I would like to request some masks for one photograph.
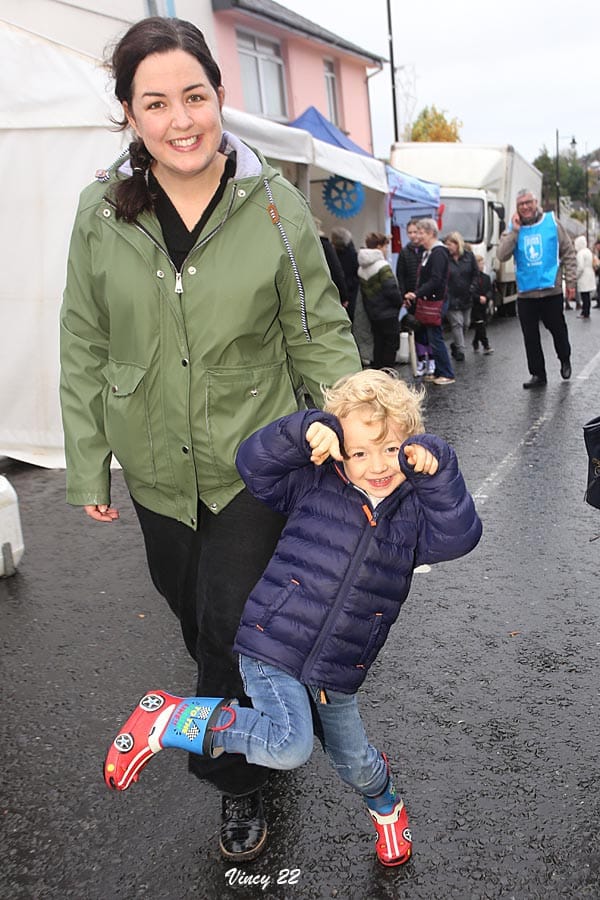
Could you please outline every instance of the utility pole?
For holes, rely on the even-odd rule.
[[[391,79],[393,112],[394,130],[394,141],[398,143],[399,139],[397,111],[396,92],[396,73],[394,60],[393,41],[391,10],[391,0],[387,0],[388,39],[389,49],[389,58]]]

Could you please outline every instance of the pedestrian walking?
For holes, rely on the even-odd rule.
[[[414,294],[423,250],[419,241],[418,220],[411,220],[408,224],[406,229],[408,241],[401,249],[397,259],[396,273],[399,289],[405,305],[412,317],[411,321],[414,325],[413,330],[417,360],[417,376],[432,380],[435,376],[435,362],[432,349],[428,342],[427,330],[414,319],[414,302],[408,299],[408,294]]]
[[[313,750],[313,711],[316,715],[321,741],[342,781],[362,795],[377,833],[376,855],[386,867],[406,863],[413,847],[405,805],[397,794],[387,757],[369,742],[358,708],[357,692],[380,651],[408,593],[415,566],[458,558],[476,547],[483,529],[451,448],[442,438],[422,432],[421,394],[387,372],[368,370],[341,380],[326,395],[325,412],[314,410],[295,413],[259,430],[241,445],[236,462],[251,493],[288,520],[274,555],[247,601],[235,644],[252,709],[237,707],[226,697],[179,698],[159,691],[146,696],[121,730],[107,756],[104,775],[110,787],[125,790],[151,756],[164,747],[183,747],[204,755],[243,754],[249,762],[286,770],[307,762]]]
[[[453,358],[457,361],[465,361],[465,343],[471,320],[471,314],[474,296],[478,293],[479,271],[473,252],[465,248],[463,236],[457,231],[447,234],[444,242],[449,252],[448,303],[447,317],[451,328],[452,340],[450,347]]]
[[[415,318],[426,326],[428,344],[431,348],[435,362],[435,373],[431,378],[434,384],[442,386],[455,383],[455,375],[443,336],[442,322],[448,308],[447,297],[449,262],[449,251],[438,238],[438,230],[436,222],[429,218],[418,221],[418,239],[423,251],[417,277],[417,284],[414,292],[408,292],[406,299],[415,305]],[[430,307],[430,314],[425,325],[425,316],[419,312],[420,301],[425,301]]]
[[[571,378],[571,350],[566,322],[563,310],[564,300],[562,291],[563,267],[566,283],[566,301],[572,301],[575,297],[576,273],[575,252],[569,236],[552,212],[544,212],[538,208],[538,201],[533,193],[524,189],[517,193],[516,210],[512,216],[509,229],[502,234],[497,250],[498,261],[505,262],[514,255],[517,284],[517,308],[525,345],[528,367],[532,378],[522,384],[525,389],[544,388],[548,382],[540,334],[540,322],[551,333],[555,351],[560,363],[560,374],[563,379]]]
[[[472,343],[473,349],[477,352],[481,343],[484,354],[492,354],[494,349],[490,346],[487,334],[487,326],[488,310],[493,298],[493,290],[490,276],[485,273],[484,268],[485,261],[483,256],[477,254],[476,259],[479,272],[477,287],[473,300],[471,320],[474,327],[474,334]]]
[[[576,253],[576,265],[577,287],[581,300],[581,312],[578,317],[589,321],[592,294],[596,287],[596,279],[593,264],[593,256],[591,250],[588,248],[585,236],[581,235],[574,240],[574,246]]]
[[[184,641],[197,666],[197,693],[244,698],[243,686],[231,650],[244,603],[271,556],[285,520],[247,492],[234,464],[238,445],[259,426],[297,410],[303,384],[317,405],[322,403],[321,387],[361,367],[347,319],[329,275],[310,211],[302,195],[255,151],[221,127],[221,110],[225,95],[220,71],[198,28],[177,18],[153,17],[136,22],[117,43],[110,64],[123,114],[120,124],[135,134],[126,154],[82,193],[72,235],[61,321],[61,395],[67,465],[67,499],[96,521],[110,523],[119,518],[110,498],[110,462],[113,454],[120,463],[142,528],[152,580],[180,621]],[[265,847],[267,831],[261,793],[269,771],[234,755],[217,760],[191,755],[190,772],[214,784],[223,796],[219,843],[222,854],[233,861],[251,859]]]

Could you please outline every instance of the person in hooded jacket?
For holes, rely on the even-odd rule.
[[[308,205],[299,192],[257,152],[221,127],[224,92],[220,71],[198,28],[176,18],[152,17],[136,22],[118,42],[110,59],[116,95],[122,106],[121,128],[130,127],[135,137],[122,159],[82,192],[73,230],[61,318],[61,396],[67,466],[67,500],[98,522],[111,523],[119,517],[110,496],[110,465],[113,454],[120,463],[143,532],[151,578],[180,621],[184,641],[197,666],[197,691],[245,698],[232,646],[244,603],[271,556],[285,520],[254,498],[245,488],[234,463],[238,445],[258,427],[300,408],[305,386],[315,404],[322,404],[321,386],[361,367],[348,319],[330,277]],[[266,847],[267,830],[261,793],[269,771],[238,756],[202,760],[193,754],[189,762],[192,773],[214,784],[223,796],[219,842],[222,855],[233,861],[252,859]]]
[[[139,703],[156,707],[146,713],[137,709],[124,726],[105,762],[107,784],[124,791],[153,754],[166,747],[186,747],[200,754],[243,753],[250,762],[283,770],[306,763],[313,750],[312,708],[320,725],[320,739],[342,781],[362,795],[377,833],[376,854],[382,865],[395,866],[408,861],[413,846],[404,802],[397,796],[387,758],[369,742],[358,709],[357,692],[383,645],[409,591],[414,567],[458,558],[472,550],[481,538],[482,526],[459,469],[455,453],[443,439],[424,432],[421,414],[422,395],[389,372],[366,370],[343,379],[327,392],[325,410],[298,412],[262,428],[241,444],[236,463],[252,494],[288,519],[276,551],[246,603],[234,648],[240,653],[240,669],[254,708],[241,710],[222,697],[178,698],[160,691],[147,696]],[[120,737],[139,737],[138,756],[120,750]]]
[[[389,241],[385,234],[372,232],[365,237],[365,247],[360,249],[358,253],[359,268],[358,273],[361,294],[365,310],[369,319],[373,336],[373,367],[378,368],[390,368],[394,366],[400,341],[400,326],[398,316],[403,303],[396,279],[385,254]]]
[[[589,320],[592,294],[596,288],[596,278],[593,265],[593,256],[591,250],[588,248],[585,236],[581,235],[575,238],[574,244],[574,248],[576,252],[576,268],[577,288],[579,292],[581,300],[581,312],[578,318]]]

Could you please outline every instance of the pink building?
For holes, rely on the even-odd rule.
[[[214,15],[215,48],[224,76],[227,104],[237,109],[283,123],[293,121],[310,106],[314,106],[354,142],[369,153],[373,152],[367,77],[367,69],[381,68],[382,58],[342,39],[272,0],[212,0]]]

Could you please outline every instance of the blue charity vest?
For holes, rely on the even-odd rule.
[[[543,214],[542,218],[535,224],[520,227],[514,254],[515,260],[518,292],[523,293],[555,287],[559,264],[559,249],[558,232],[553,212]]]

